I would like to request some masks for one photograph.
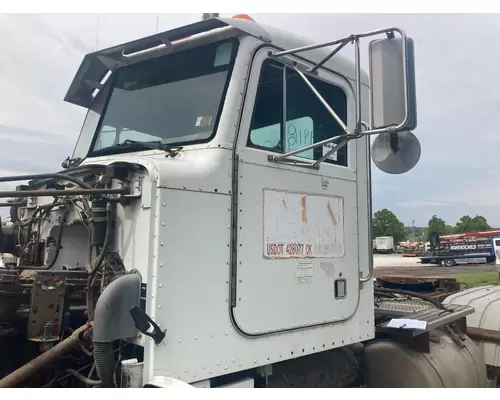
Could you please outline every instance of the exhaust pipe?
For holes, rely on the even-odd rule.
[[[141,278],[138,273],[131,273],[122,276],[113,281],[105,289],[99,298],[95,308],[93,328],[93,335],[94,349],[93,353],[96,366],[97,373],[102,383],[102,387],[108,388],[112,388],[116,387],[114,377],[116,365],[113,345],[116,340],[132,338],[138,336],[138,331],[132,318],[130,312],[131,308],[140,304]]]

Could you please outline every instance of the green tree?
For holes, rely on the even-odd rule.
[[[452,226],[447,224],[446,227],[446,232],[444,233],[451,234],[449,233],[453,233],[455,232],[455,228]]]
[[[387,209],[383,209],[376,212],[373,217],[372,222],[372,229],[373,237],[386,236],[393,236],[395,243],[399,242],[404,241],[406,237],[405,232],[404,225],[392,212]]]
[[[437,216],[438,215],[433,215],[431,219],[428,221],[427,236],[426,234],[427,240],[430,240],[430,233],[433,232],[440,234],[450,233],[449,226],[447,226],[445,221]]]
[[[482,216],[478,215],[471,217],[467,215],[461,217],[457,223],[455,229],[454,228],[455,233],[461,233],[473,231],[479,231],[490,230],[491,228],[487,222],[486,218]]]

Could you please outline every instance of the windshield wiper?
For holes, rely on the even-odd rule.
[[[140,141],[136,141],[128,139],[123,142],[104,148],[97,150],[93,152],[94,154],[108,152],[114,149],[120,149],[125,148],[135,150],[139,150],[148,149],[165,151],[167,153],[167,157],[175,157],[183,147],[171,147],[159,141],[150,142]]]

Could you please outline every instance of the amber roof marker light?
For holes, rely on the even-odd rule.
[[[244,19],[254,22],[256,21],[253,18],[246,14],[237,14],[231,17],[234,19]]]
[[[255,20],[247,14],[239,13],[241,14],[236,14],[231,17],[231,18],[236,19],[243,19],[255,22]],[[217,13],[203,13],[202,16],[202,20],[204,20],[214,18],[219,18],[221,14]]]

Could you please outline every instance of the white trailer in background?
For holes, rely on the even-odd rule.
[[[391,236],[387,236],[383,237],[377,237],[375,240],[376,244],[375,245],[375,251],[378,253],[386,254],[390,254],[394,252],[394,238]]]

